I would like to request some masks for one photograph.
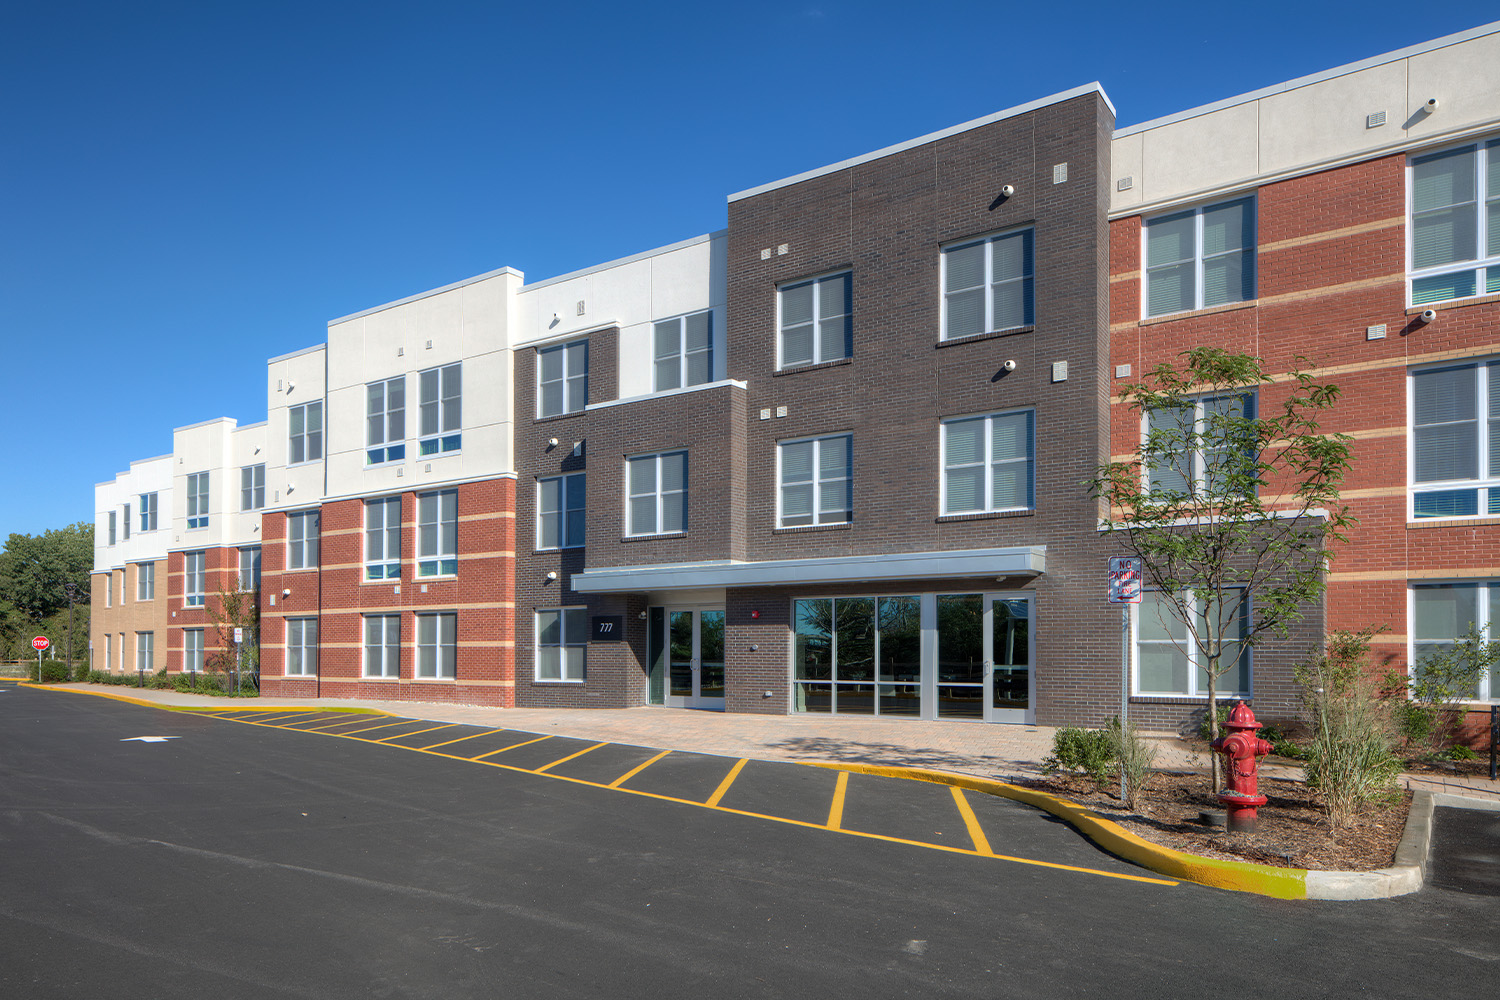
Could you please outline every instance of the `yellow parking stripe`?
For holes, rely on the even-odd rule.
[[[956,804],[970,835],[977,853],[984,856],[993,856],[993,852],[979,823],[961,788],[957,786],[949,786]]]
[[[418,748],[411,748],[417,750],[426,751],[464,741],[470,739],[502,732],[507,731],[503,728],[499,728],[483,732],[477,733],[438,743]]]
[[[300,731],[309,732],[321,732],[358,721],[359,720],[344,719],[329,724],[308,728]]]
[[[716,808],[748,761],[747,759],[740,759],[731,769],[713,794],[703,805]]]
[[[534,739],[515,744],[472,758],[459,758],[479,761],[484,761],[488,758],[509,750],[554,738],[551,734]],[[530,774],[530,769],[518,769],[516,770],[525,770]]]
[[[662,751],[610,783],[607,787],[613,789],[619,789],[623,783],[636,775],[657,761],[671,753],[671,749]]]
[[[417,731],[412,733],[396,734],[386,737],[380,739],[374,742],[382,742],[389,740],[406,737],[407,736],[413,736],[448,728],[452,728],[457,724],[447,724]]]
[[[848,772],[839,772],[826,826],[829,830],[840,830],[848,780]]]
[[[607,742],[601,742],[538,768],[533,769],[531,773],[540,774],[546,772],[551,768],[558,765],[574,759],[601,747],[607,745]]]
[[[403,719],[393,722],[384,724],[346,732],[338,735],[349,735],[410,724],[417,720],[407,719]]]

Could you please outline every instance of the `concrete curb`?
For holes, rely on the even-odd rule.
[[[184,704],[176,705],[114,692],[53,685],[27,681],[20,681],[19,686],[43,690],[100,697],[136,705],[170,711],[207,712],[284,712],[307,711],[321,713],[341,713],[389,716],[385,711],[362,707],[312,707],[244,704]],[[194,697],[210,697],[191,692],[175,692]],[[240,702],[248,699],[223,699],[227,701]]]

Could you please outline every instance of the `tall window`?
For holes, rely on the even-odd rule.
[[[310,676],[317,673],[318,630],[318,620],[314,618],[288,618],[287,623],[287,647],[286,674],[290,676]]]
[[[1254,456],[1229,451],[1224,445],[1244,439],[1235,427],[1243,427],[1242,421],[1255,419],[1255,396],[1251,394],[1197,397],[1192,406],[1162,408],[1147,411],[1143,419],[1148,461],[1146,472],[1148,491],[1191,495],[1224,496],[1229,483],[1254,475]]]
[[[136,665],[137,672],[154,672],[154,632],[137,632]]]
[[[783,442],[778,445],[779,512],[778,526],[786,527],[849,522],[852,516],[852,436],[845,434],[797,441]]]
[[[117,544],[117,513],[112,510],[107,513],[108,525],[108,545],[113,546]]]
[[[143,532],[156,530],[158,525],[158,495],[155,491],[139,495],[139,513],[140,521],[139,530]]]
[[[1419,676],[1428,657],[1446,650],[1473,628],[1487,641],[1493,640],[1498,624],[1496,617],[1500,612],[1500,580],[1412,585],[1411,648],[1410,659],[1412,675]],[[1468,698],[1481,701],[1500,701],[1500,665],[1494,665],[1477,679],[1476,686],[1461,694]]]
[[[942,254],[943,288],[943,340],[1030,325],[1034,322],[1034,276],[1033,231],[1027,228],[945,248]]]
[[[400,579],[400,554],[401,501],[400,497],[365,500],[365,580]]]
[[[138,601],[154,600],[155,562],[144,562],[137,564]]]
[[[852,276],[848,271],[837,274],[781,286],[778,294],[780,368],[843,359],[852,355]]]
[[[1146,286],[1145,315],[1149,317],[1249,300],[1255,298],[1255,198],[1245,198],[1204,206],[1148,220],[1145,225]]]
[[[418,495],[418,531],[417,576],[455,575],[457,571],[457,490]]]
[[[206,552],[202,551],[185,552],[185,605],[190,606],[203,606],[205,601]]]
[[[113,669],[111,661],[113,649],[113,638],[111,634],[106,633],[104,637],[105,642],[104,655],[104,668],[107,672]]]
[[[585,505],[586,499],[585,474],[579,473],[560,477],[538,480],[538,533],[537,548],[542,549],[581,547],[584,543]]]
[[[123,606],[127,601],[127,592],[126,587],[127,573],[126,569],[121,568],[119,576],[119,603]]]
[[[399,677],[400,631],[400,615],[364,615],[363,673],[364,677]]]
[[[1475,516],[1482,514],[1500,514],[1500,361],[1417,370],[1411,373],[1411,420],[1412,516],[1418,518]]]
[[[942,445],[944,469],[942,488],[942,513],[954,514],[1034,509],[1034,411],[1024,410],[944,421],[942,425]]]
[[[538,413],[541,418],[582,410],[587,403],[588,345],[586,339],[538,350]]]
[[[681,451],[664,454],[639,456],[628,460],[628,534],[633,535],[646,535],[685,531],[686,527],[687,499],[687,452]]]
[[[713,367],[712,352],[712,311],[705,311],[694,314],[654,323],[654,381],[657,392],[707,383],[712,380]]]
[[[242,547],[238,550],[239,560],[238,589],[243,592],[259,592],[261,577],[261,546],[252,546]]]
[[[259,510],[265,506],[265,464],[241,467],[241,511]]]
[[[184,629],[184,657],[183,668],[185,672],[195,673],[202,672],[204,665],[204,629]]]
[[[367,464],[372,465],[403,459],[405,450],[405,375],[367,384]]]
[[[131,530],[131,516],[130,505],[126,504],[123,508],[122,529],[123,527],[123,537],[126,541],[130,538]]]
[[[538,610],[536,614],[537,641],[536,664],[536,680],[541,681],[582,682],[585,678],[588,631],[588,613],[586,609],[566,609]]]
[[[451,679],[456,678],[456,612],[417,614],[417,653],[416,676],[420,678]]]
[[[289,439],[288,464],[296,464],[309,461],[321,460],[323,456],[323,404],[321,400],[290,407],[288,415],[289,423]]]
[[[286,569],[303,569],[317,567],[319,560],[320,517],[319,511],[307,511],[287,515],[288,531]]]
[[[1413,158],[1410,167],[1410,301],[1415,305],[1500,292],[1500,138]]]
[[[210,472],[205,471],[187,475],[187,527],[191,529],[208,527],[209,521]]]
[[[461,446],[462,398],[462,363],[454,363],[449,365],[419,372],[420,402],[419,454],[425,456],[459,450]]]
[[[798,711],[912,716],[919,714],[922,667],[920,598],[916,596],[799,599],[794,601],[793,630],[794,705]]]
[[[1137,650],[1136,693],[1143,695],[1178,695],[1188,697],[1206,697],[1208,680],[1207,667],[1196,644],[1191,641],[1187,624],[1174,616],[1167,600],[1160,592],[1146,591],[1137,610]],[[1243,641],[1248,617],[1248,601],[1242,592],[1230,607],[1220,607],[1206,597],[1198,598],[1188,591],[1188,604],[1193,607],[1199,636],[1222,636],[1224,640],[1219,662],[1222,672],[1216,684],[1216,693],[1219,698],[1252,696],[1250,649]]]

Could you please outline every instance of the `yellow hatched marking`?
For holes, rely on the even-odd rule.
[[[462,759],[468,759],[476,761],[484,761],[491,757],[509,750],[554,738],[551,734],[534,739],[515,744],[472,758],[459,758]],[[527,773],[531,773],[530,769],[514,768],[512,769],[522,771]]]
[[[840,830],[847,788],[849,772],[839,772],[826,826],[831,830]]]
[[[311,732],[320,732],[343,725],[347,725],[358,720],[345,719],[336,722],[304,730],[302,731]]]
[[[740,759],[731,769],[710,798],[703,805],[716,808],[748,761],[748,759]]]
[[[302,723],[315,723],[320,727],[330,727],[356,723],[363,720],[355,718],[343,718],[331,723],[325,715],[323,718],[316,718],[301,720],[282,720],[272,724],[276,727],[292,731],[317,731],[317,729],[305,727]]]
[[[403,719],[395,722],[354,730],[337,735],[347,735],[351,736],[360,733],[398,726],[410,724],[415,720],[407,719]]]
[[[439,726],[433,727],[411,733],[399,734],[394,734],[390,736],[382,738],[374,742],[382,742],[386,740],[418,735],[443,729],[452,728],[457,724],[446,724]]]
[[[269,713],[254,720],[258,723],[268,723],[285,721],[291,719],[304,719],[325,714],[314,710],[301,710],[292,712]]]
[[[501,728],[473,734],[419,748],[410,748],[416,750],[427,751],[482,736],[491,735],[497,733],[504,732],[505,728]]]
[[[970,805],[967,801],[962,788],[955,786],[950,786],[953,797],[974,844],[975,852],[983,856],[994,856],[987,839]]]
[[[618,789],[628,780],[644,770],[652,764],[671,753],[671,750],[664,750],[624,774],[610,783],[607,787],[613,789]]]
[[[607,745],[607,742],[601,742],[538,768],[532,770],[532,773],[541,774],[553,767],[579,757],[603,746]]]

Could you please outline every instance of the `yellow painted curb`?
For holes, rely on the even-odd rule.
[[[43,690],[56,691],[101,697],[136,705],[170,711],[203,712],[238,712],[245,711],[268,712],[299,712],[363,714],[395,717],[380,710],[362,707],[335,707],[331,708],[295,706],[229,705],[173,705],[109,691],[86,690],[81,688],[22,681],[20,685]],[[193,692],[175,692],[189,694]]]
[[[813,765],[835,770],[947,784],[1023,802],[1063,819],[1105,850],[1150,870],[1176,878],[1221,889],[1254,893],[1281,899],[1307,899],[1307,870],[1207,858],[1165,848],[1140,838],[1093,811],[1049,794],[987,779],[929,769],[821,762]]]

